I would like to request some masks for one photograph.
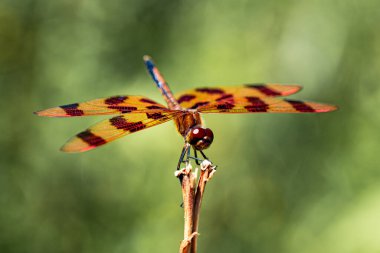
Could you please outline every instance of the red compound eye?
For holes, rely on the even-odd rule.
[[[187,141],[198,150],[202,150],[208,148],[211,144],[213,140],[213,134],[210,128],[193,127],[189,132],[187,136]]]
[[[210,142],[210,144],[213,140],[214,136],[212,131],[210,130],[212,129],[206,128],[205,131],[205,135]]]
[[[193,129],[191,135],[192,133],[192,137],[195,139],[199,139],[198,140],[203,138],[206,134],[205,129],[197,127],[198,128],[195,128]]]

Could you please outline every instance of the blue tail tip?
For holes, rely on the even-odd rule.
[[[148,69],[150,70],[155,66],[151,57],[147,55],[145,55],[144,54],[143,59]]]
[[[148,61],[152,62],[152,57],[148,55],[144,55],[143,58],[144,62],[150,62]]]

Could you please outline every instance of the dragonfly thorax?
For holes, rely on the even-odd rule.
[[[178,131],[185,139],[186,137],[189,132],[191,128],[198,126],[202,126],[202,119],[199,113],[197,112],[185,111],[185,113],[176,117],[174,120],[175,123]]]
[[[198,150],[202,150],[208,148],[211,144],[214,138],[213,133],[210,128],[204,128],[199,126],[195,126],[189,130],[186,136],[186,141],[190,144],[196,149]]]

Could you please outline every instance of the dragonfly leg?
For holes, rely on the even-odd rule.
[[[210,160],[209,159],[203,152],[202,150],[199,150],[204,159],[210,161],[212,164],[212,161]],[[215,169],[219,166],[215,165]]]
[[[191,149],[189,145],[187,149],[186,162],[186,166],[189,162]]]
[[[194,159],[197,165],[200,165],[200,162],[198,162],[202,159],[198,159],[197,152],[197,151],[194,147],[193,151],[194,149]]]
[[[199,165],[200,165],[200,162],[204,161],[204,159],[198,158],[196,154],[195,157],[191,156],[189,156],[189,158],[195,160],[196,164]]]
[[[189,159],[190,144],[186,143],[185,144],[183,148],[178,162],[177,169],[178,170],[180,170],[181,164],[182,163],[184,162],[188,163]],[[185,155],[187,156],[185,162],[184,160]]]
[[[177,172],[179,172],[182,162],[183,163],[187,164],[185,165],[187,166],[189,162],[190,146],[190,144],[189,143],[185,143],[182,150],[178,163],[177,168]],[[183,174],[176,177],[178,177],[181,185],[182,185]],[[186,159],[184,160],[185,155],[186,155]]]
[[[204,159],[209,160],[205,154],[204,154],[202,150],[200,150],[200,152]]]
[[[188,158],[190,158],[194,160],[195,160],[196,164],[199,165],[205,160],[207,160],[211,162],[208,158],[203,152],[204,151],[199,150],[199,151],[202,155],[204,159],[198,158],[197,151],[194,147],[194,157],[192,156],[188,156]]]

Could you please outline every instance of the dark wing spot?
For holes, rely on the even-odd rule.
[[[206,101],[204,102],[199,102],[193,105],[190,109],[195,109],[201,106],[203,106],[208,104],[211,102]]]
[[[180,105],[182,102],[186,102],[190,101],[196,97],[197,96],[193,95],[192,95],[187,94],[183,95],[177,100]]]
[[[142,129],[146,127],[141,121],[129,123],[124,117],[120,116],[112,118],[109,121],[115,128],[120,129],[127,131],[134,132]]]
[[[295,109],[300,112],[315,112],[315,110],[314,109],[303,102],[301,101],[292,100],[284,99],[284,100],[292,105],[294,109]]]
[[[233,95],[231,94],[226,94],[222,96],[215,100],[218,101],[229,99],[232,99],[233,97]]]
[[[216,88],[197,88],[196,90],[197,92],[201,92],[211,94],[221,94],[225,93],[222,89]]]
[[[141,122],[134,123],[134,126],[129,129],[130,132],[132,133],[143,129],[147,126],[145,125]]]
[[[112,105],[117,105],[124,102],[128,97],[126,96],[114,96],[109,98],[108,97],[105,101],[105,104]]]
[[[244,97],[248,100],[247,101],[255,105],[268,105],[259,97],[252,96],[251,96]]]
[[[266,103],[259,98],[257,97],[246,97],[246,99],[252,104],[244,107],[251,112],[267,112],[267,111],[269,107]]]
[[[158,112],[159,113],[146,113],[147,118],[154,119],[159,119],[165,117],[163,114]]]
[[[77,135],[78,139],[79,138],[91,146],[98,146],[102,145],[106,143],[106,140],[105,140],[99,136],[98,136],[94,134],[89,130],[87,130],[78,134]]]
[[[106,108],[118,110],[122,113],[129,113],[133,111],[136,111],[137,109],[137,107],[129,106],[123,106],[111,105]]]
[[[217,109],[222,110],[229,110],[233,108],[234,106],[234,104],[227,102],[226,103],[217,105]]]
[[[153,105],[154,106],[148,106],[145,108],[150,109],[168,109],[166,108],[161,106],[157,106]]]
[[[79,105],[78,103],[73,103],[75,104],[64,105],[59,107],[62,108],[64,110],[67,115],[72,116],[80,116],[84,115],[84,113],[83,111],[78,109]]]
[[[153,104],[158,104],[154,101],[146,98],[143,98],[139,100],[142,102]]]
[[[267,112],[267,108],[265,107],[249,106],[245,106],[246,109],[250,112]]]
[[[247,84],[246,87],[256,89],[262,93],[267,96],[281,96],[281,93],[274,90],[270,88],[263,84]]]

